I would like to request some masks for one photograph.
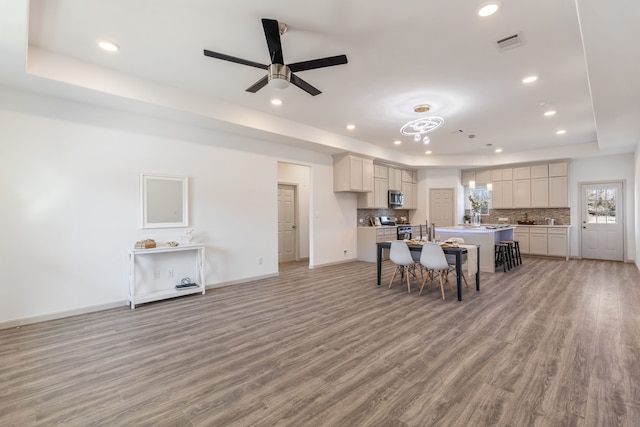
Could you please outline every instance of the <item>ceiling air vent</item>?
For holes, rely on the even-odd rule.
[[[503,51],[517,47],[525,43],[521,33],[514,34],[499,40],[496,42],[499,51]]]

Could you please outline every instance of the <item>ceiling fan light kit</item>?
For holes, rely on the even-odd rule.
[[[271,64],[268,69],[268,84],[272,87],[279,89],[284,89],[288,87],[290,83],[291,73],[290,69],[286,65],[280,64]]]
[[[253,94],[267,85],[275,88],[284,89],[291,83],[313,96],[323,93],[293,73],[308,70],[344,64],[348,62],[346,55],[340,55],[289,64],[284,63],[280,36],[288,30],[286,24],[270,19],[261,19],[269,52],[271,63],[267,65],[204,49],[204,55],[215,58],[267,70],[267,75],[245,90]]]

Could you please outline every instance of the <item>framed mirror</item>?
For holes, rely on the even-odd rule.
[[[141,174],[141,186],[142,228],[153,228],[188,227],[188,177],[184,176],[178,176],[151,174]]]

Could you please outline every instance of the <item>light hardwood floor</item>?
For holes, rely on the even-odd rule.
[[[467,289],[460,303],[450,294],[442,302],[437,285],[421,296],[398,283],[391,289],[375,286],[375,264],[356,262],[310,270],[299,264],[283,265],[280,277],[212,290],[205,294],[141,305],[133,311],[126,307],[0,331],[0,426],[68,425],[73,426],[432,426],[591,426],[640,425],[640,274],[635,265],[609,262],[526,258],[523,265],[508,273],[482,273],[482,292]],[[384,265],[383,283],[390,279],[392,268],[388,261]]]

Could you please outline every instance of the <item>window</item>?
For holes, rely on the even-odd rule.
[[[489,210],[491,206],[491,193],[485,188],[478,188],[472,189],[465,188],[466,192],[468,192],[466,199],[465,206],[472,211],[473,211],[469,197],[470,197],[479,202],[481,206],[480,209],[480,215],[489,215]]]
[[[616,209],[616,188],[610,188],[608,189],[589,189],[586,194],[588,217],[588,222],[594,224],[617,224]]]

